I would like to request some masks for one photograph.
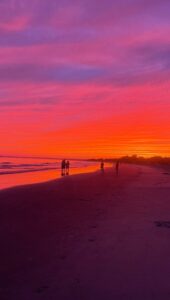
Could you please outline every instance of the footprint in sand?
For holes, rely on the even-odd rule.
[[[90,225],[90,228],[95,229],[98,227],[96,225],[92,225],[91,227]]]
[[[89,238],[88,241],[90,242],[94,242],[95,240],[95,238]]]
[[[46,286],[43,286],[39,288],[34,292],[38,293],[41,293],[48,289],[50,287]]]
[[[66,255],[62,255],[59,257],[61,260],[65,260],[66,259]]]
[[[75,278],[75,282],[78,286],[80,283],[80,279],[79,278]]]
[[[155,224],[157,227],[161,227],[170,228],[170,221],[156,221]]]
[[[89,199],[81,199],[83,198],[79,199],[80,201],[87,202],[92,201]]]

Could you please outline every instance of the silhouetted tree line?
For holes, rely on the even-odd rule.
[[[134,164],[149,165],[166,166],[170,166],[170,157],[166,157],[156,156],[148,158],[145,158],[141,156],[133,155],[131,156],[124,156],[119,158],[119,161],[125,163]],[[107,159],[104,159],[105,162],[111,163],[116,162],[118,158],[111,158]],[[90,159],[90,161],[101,161],[101,159]]]

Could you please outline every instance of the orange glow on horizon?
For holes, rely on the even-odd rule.
[[[71,126],[69,128],[52,131],[39,134],[39,131],[25,131],[25,135],[19,127],[14,136],[11,136],[10,139],[2,138],[2,132],[1,135],[1,140],[5,140],[6,145],[8,140],[8,150],[11,146],[12,151],[7,154],[18,154],[27,155],[48,156],[80,158],[93,158],[106,157],[104,158],[119,157],[125,155],[137,155],[147,157],[156,156],[154,155],[169,156],[170,140],[169,135],[170,129],[168,115],[160,115],[159,110],[156,113],[151,110],[145,111],[140,109],[140,111],[136,111],[133,116],[126,113],[112,116],[112,117],[99,120],[89,121],[87,124],[85,121]],[[5,152],[1,154],[8,153],[4,151]]]

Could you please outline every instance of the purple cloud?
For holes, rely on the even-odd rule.
[[[167,81],[169,77],[170,55],[169,22],[170,4],[168,0],[107,0],[103,1],[99,0],[65,0],[61,1],[33,0],[6,0],[0,2],[0,51],[3,55],[0,64],[0,76],[1,86],[13,83],[55,84],[74,86],[89,85],[94,86],[128,87],[147,84],[147,83]],[[0,95],[2,101],[0,105],[4,105],[4,98]],[[19,103],[18,100],[11,103]]]

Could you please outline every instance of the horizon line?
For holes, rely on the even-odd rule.
[[[93,158],[95,157],[89,158],[78,158],[67,157],[67,159],[74,160],[101,160],[99,159],[110,160],[119,159],[127,157],[130,158],[141,158],[146,160],[148,159],[157,158],[166,159],[170,159],[170,156],[166,156],[156,155],[147,157],[139,155],[139,157],[137,154],[134,154],[130,155],[126,155],[111,157],[99,157]],[[0,153],[0,158],[21,158],[42,159],[63,159],[63,157],[51,156],[44,156],[24,155],[1,155]]]

